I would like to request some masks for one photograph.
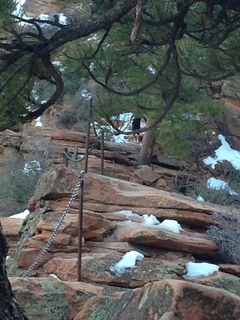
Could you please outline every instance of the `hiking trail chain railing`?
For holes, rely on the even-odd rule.
[[[52,235],[39,254],[32,264],[28,269],[22,276],[24,278],[26,278],[37,266],[42,259],[44,255],[50,247],[52,244],[54,239],[58,233],[63,223],[66,216],[69,211],[72,204],[75,199],[78,192],[81,186],[83,186],[84,180],[84,171],[81,171],[81,173],[79,177],[78,178],[77,183],[71,196],[68,204],[57,225],[52,234]]]

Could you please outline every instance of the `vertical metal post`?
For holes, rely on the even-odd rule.
[[[75,168],[77,168],[77,162],[78,152],[78,148],[76,147],[74,151],[73,158],[74,163],[75,161]]]
[[[101,134],[101,173],[99,174],[104,175],[104,132],[102,129]]]
[[[88,119],[87,131],[86,136],[85,153],[85,159],[84,168],[84,172],[87,173],[88,168],[88,164],[89,148],[90,132],[91,116],[92,100],[90,100],[89,110]]]
[[[82,238],[83,220],[83,196],[84,178],[84,171],[82,171],[81,174],[80,195],[79,193],[79,214],[78,225],[79,223],[78,230],[78,252],[77,269],[77,281],[81,281],[81,276],[82,258]]]
[[[74,153],[74,160],[77,161],[78,151],[78,147],[76,147]]]

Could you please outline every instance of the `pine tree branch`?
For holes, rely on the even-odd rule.
[[[110,87],[106,84],[99,80],[93,73],[84,61],[82,63],[83,67],[86,69],[90,76],[94,81],[100,85],[109,92],[120,96],[126,96],[124,97],[136,95],[144,91],[150,87],[154,84],[159,80],[159,78],[164,71],[168,65],[170,60],[171,53],[171,49],[170,46],[167,50],[165,58],[165,60],[162,65],[160,69],[157,72],[153,79],[144,85],[139,88],[138,89],[127,92],[118,91]]]
[[[25,118],[27,120],[34,119],[40,116],[44,111],[58,100],[62,94],[64,89],[64,84],[62,78],[60,74],[54,67],[50,59],[50,55],[45,55],[47,56],[42,57],[42,60],[43,64],[50,75],[52,76],[56,83],[56,89],[54,93],[46,102],[41,104],[38,108],[33,111],[29,112]]]

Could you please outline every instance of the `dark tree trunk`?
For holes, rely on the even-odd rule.
[[[25,320],[29,319],[25,316],[13,294],[9,280],[8,281],[6,270],[5,263],[8,247],[7,249],[7,244],[5,236],[3,235],[1,223],[0,225],[0,319],[3,320]]]

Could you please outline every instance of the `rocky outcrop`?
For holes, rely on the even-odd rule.
[[[132,295],[134,302],[136,292],[147,298],[152,283],[159,283],[155,293],[161,297],[162,283],[167,280],[170,303],[163,314],[158,310],[149,316],[149,307],[143,303],[142,313],[153,320],[157,311],[162,319],[188,319],[185,311],[181,310],[178,296],[183,284],[187,287],[186,292],[192,296],[192,284],[196,288],[198,303],[193,302],[200,310],[201,299],[215,301],[217,296],[210,297],[208,293],[200,294],[202,285],[216,292],[214,288],[224,289],[227,296],[235,301],[236,296],[228,296],[230,292],[240,296],[239,273],[236,266],[221,266],[220,270],[209,276],[196,279],[185,279],[186,263],[206,260],[210,262],[214,260],[218,252],[218,247],[206,233],[208,227],[218,223],[212,215],[216,212],[226,214],[237,213],[237,210],[197,201],[181,194],[172,192],[172,183],[176,176],[192,180],[197,179],[196,170],[189,173],[185,170],[181,171],[179,167],[135,166],[139,145],[130,144],[122,145],[106,143],[104,153],[106,157],[121,158],[119,163],[104,159],[104,176],[100,174],[101,153],[97,146],[90,154],[88,171],[84,180],[83,231],[82,236],[81,283],[76,282],[78,270],[78,230],[79,200],[78,196],[72,203],[66,216],[50,247],[46,250],[37,264],[31,271],[27,279],[12,278],[14,292],[30,319],[38,319],[42,309],[47,314],[50,308],[53,315],[60,319],[84,319],[91,315],[95,309],[103,314],[103,319],[111,318],[111,309],[107,315],[97,306],[114,304],[120,318],[126,316],[121,308],[122,300]],[[39,182],[32,198],[29,202],[30,215],[24,220],[6,218],[2,219],[10,247],[10,257],[7,261],[8,274],[15,277],[24,273],[33,263],[55,231],[63,213],[67,207],[84,163],[64,165],[63,148],[67,146],[69,154],[73,155],[78,145],[78,156],[83,156],[85,152],[85,134],[63,130],[46,130],[40,127],[34,136],[34,127],[25,128],[20,147],[21,153],[25,155],[42,141],[42,152],[51,149],[52,155],[52,164]],[[136,268],[129,270],[120,276],[111,269],[125,253],[135,249],[144,255],[144,259],[137,262]],[[160,223],[165,219],[174,219],[183,227],[179,234],[143,224],[145,214],[155,216]],[[63,302],[57,295],[52,298],[54,292],[62,292]],[[213,319],[210,310],[204,309],[209,320]],[[79,299],[79,290],[85,286],[83,297]],[[70,307],[60,307],[71,298]],[[30,296],[27,290],[37,292]],[[235,310],[230,316],[235,320]],[[92,137],[89,143],[95,143]],[[133,320],[136,313],[132,313]]]
[[[226,117],[226,125],[228,132],[228,136],[229,140],[232,140],[235,144],[234,148],[240,149],[239,121],[240,103],[240,99],[239,86],[240,80],[239,75],[234,75],[236,76],[229,77],[223,81],[212,82],[213,98],[227,106],[229,110],[225,113]]]
[[[141,288],[126,292],[122,294],[121,299],[106,297],[92,297],[76,317],[75,320],[83,320],[90,317],[94,318],[98,314],[104,315],[100,318],[105,320],[116,319],[131,319],[147,319],[152,320],[156,319],[167,320],[202,320],[206,319],[217,320],[223,320],[228,319],[237,320],[240,316],[239,306],[240,302],[239,297],[225,292],[221,290],[209,288],[208,287],[174,280],[166,280],[148,284]]]
[[[8,245],[9,249],[8,252],[11,256],[13,254],[16,248],[18,242],[20,238],[19,232],[21,228],[23,223],[23,219],[13,218],[0,218],[0,222],[3,228],[4,232],[4,234],[8,240]]]
[[[88,300],[95,296],[102,296],[105,292],[104,288],[96,285],[76,282],[67,282],[59,281],[51,277],[49,278],[31,278],[27,279],[19,278],[10,278],[14,293],[16,298],[23,307],[26,315],[30,319],[40,319],[53,320],[51,319],[68,320],[73,320]]]
[[[224,207],[198,202],[188,197],[109,177],[89,173],[85,175],[84,184],[83,240],[82,274],[84,280],[92,282],[107,283],[116,283],[123,286],[136,287],[147,283],[150,279],[164,279],[166,275],[166,270],[161,274],[154,271],[156,267],[155,262],[167,266],[169,262],[164,262],[167,252],[172,254],[168,277],[178,278],[177,268],[181,270],[180,274],[184,274],[184,263],[205,257],[211,260],[218,251],[218,247],[206,234],[207,227],[216,223],[211,215],[215,212],[229,214],[229,210]],[[59,168],[47,172],[40,181],[31,202],[34,206],[21,231],[22,235],[18,249],[19,255],[11,256],[9,273],[12,275],[20,274],[31,265],[55,230],[59,220],[67,205],[78,178],[79,172],[68,168]],[[51,246],[44,255],[34,274],[47,275],[54,273],[62,280],[76,280],[78,229],[79,200],[75,199],[58,233],[54,238]],[[130,250],[139,250],[145,256],[144,260],[139,262],[140,267],[151,266],[152,273],[146,273],[144,279],[140,274],[142,269],[136,270],[134,274],[141,279],[138,281],[129,281],[129,274],[124,280],[110,273],[110,266],[118,261],[121,255]],[[143,214],[153,214],[160,222],[166,219],[173,219],[179,222],[183,230],[178,234],[157,227],[144,225]]]
[[[236,295],[227,292],[223,290],[217,289],[180,280],[162,280],[147,284],[140,288],[132,289],[123,289],[111,286],[103,286],[80,282],[61,281],[51,278],[31,278],[27,279],[15,278],[11,278],[11,283],[16,297],[24,308],[26,315],[31,319],[37,319],[41,318],[49,320],[55,319],[74,320],[97,319],[105,320],[120,319],[147,319],[152,320],[156,319],[167,320],[238,320],[240,316],[239,306],[240,304],[240,298]]]

